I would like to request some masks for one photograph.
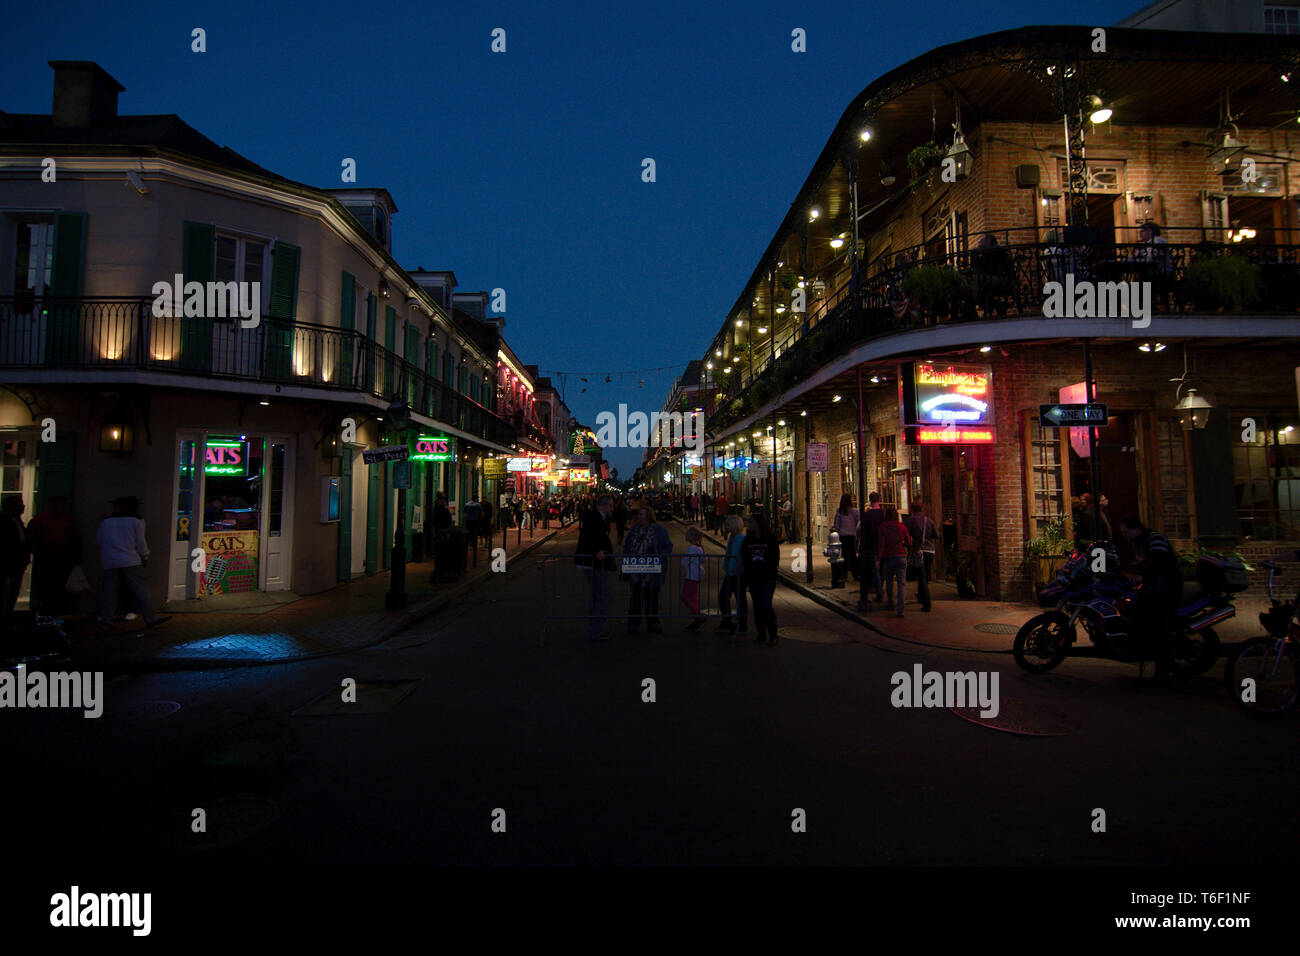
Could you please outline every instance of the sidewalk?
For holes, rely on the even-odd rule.
[[[68,620],[72,659],[86,669],[157,671],[272,664],[345,653],[383,641],[463,596],[492,575],[490,550],[479,547],[477,567],[470,551],[468,572],[454,583],[431,583],[432,559],[406,565],[407,608],[400,610],[385,610],[385,598],[391,583],[387,570],[315,595],[276,602],[264,595],[242,608],[232,608],[230,599],[218,599],[225,607],[219,610],[190,610],[191,601],[182,609],[160,611],[173,614],[171,621],[148,632],[140,631],[141,622],[119,623],[103,637],[96,632],[93,619]],[[509,531],[506,556],[509,564],[557,535],[576,535],[576,523],[561,531],[555,522],[549,530],[537,528],[531,540],[526,529],[518,542],[517,528]],[[492,546],[500,548],[502,539],[498,530]]]
[[[1017,630],[1030,618],[1047,610],[1031,602],[960,599],[954,584],[931,581],[932,612],[924,613],[916,601],[916,582],[907,582],[904,618],[899,618],[871,597],[872,612],[858,612],[859,584],[849,575],[843,588],[831,589],[829,564],[815,543],[812,556],[805,556],[814,571],[814,584],[808,585],[804,574],[791,572],[793,548],[806,548],[804,541],[782,543],[781,579],[784,584],[819,603],[887,638],[944,649],[1010,654]],[[1236,642],[1263,633],[1257,622],[1257,613],[1268,605],[1266,599],[1244,595],[1236,602],[1237,616],[1215,628],[1222,643]],[[705,537],[721,545],[722,539],[705,531]]]

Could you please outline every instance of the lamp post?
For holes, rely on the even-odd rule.
[[[406,486],[398,487],[398,497],[394,524],[395,530],[391,555],[390,588],[386,595],[385,602],[386,609],[401,609],[407,606],[407,596],[405,588],[406,570],[406,551],[404,541],[405,532]],[[410,409],[400,397],[389,406],[388,416],[400,441],[405,429],[409,428],[411,421]]]

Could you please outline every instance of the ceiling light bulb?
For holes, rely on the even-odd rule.
[[[833,398],[833,402],[837,402],[841,401],[842,397],[842,396],[837,394]]]
[[[868,127],[861,129],[860,138],[862,142],[869,142],[873,135],[872,130]]]
[[[766,334],[768,330],[766,326],[760,326],[757,330],[759,334]]]
[[[991,351],[991,346],[987,345],[981,347],[979,351],[982,353],[987,353]]]
[[[815,220],[820,216],[820,209],[816,207],[811,207],[809,214],[810,221]]]
[[[830,240],[830,245],[833,249],[837,249],[841,248],[844,244],[844,240],[837,237]]]

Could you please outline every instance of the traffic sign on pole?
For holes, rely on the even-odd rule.
[[[1108,425],[1108,406],[1104,403],[1094,402],[1073,404],[1062,403],[1044,404],[1039,406],[1039,414],[1040,424],[1044,427],[1060,427],[1083,426],[1101,427]]]

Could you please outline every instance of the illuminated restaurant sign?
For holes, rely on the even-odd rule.
[[[905,368],[901,380],[903,424],[907,426],[956,426],[959,430],[978,431],[975,426],[992,426],[994,417],[991,399],[991,366],[916,362]]]
[[[995,430],[991,428],[968,428],[955,425],[941,428],[925,426],[905,429],[905,444],[912,445],[973,444],[993,444],[996,440]]]
[[[583,483],[590,482],[590,469],[585,467],[572,467],[569,471],[569,478],[572,482]]]
[[[206,453],[204,474],[212,476],[246,476],[248,472],[247,450],[245,443],[240,441],[218,440],[209,438],[206,443]]]
[[[409,461],[448,462],[455,462],[454,439],[444,435],[421,435],[416,440],[414,453],[409,456]]]

